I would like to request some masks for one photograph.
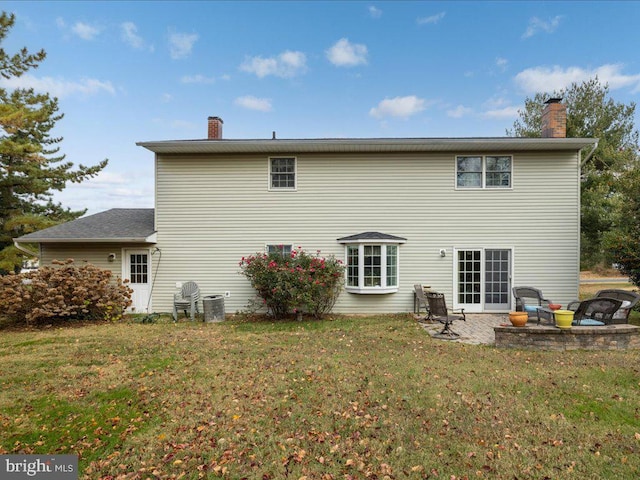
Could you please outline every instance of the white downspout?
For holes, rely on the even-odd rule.
[[[14,239],[13,242],[15,247],[20,251],[32,257],[40,258],[40,253],[36,253],[22,246]]]
[[[587,161],[591,158],[598,146],[598,141],[596,141],[592,149],[582,162],[581,161],[580,165],[581,170],[582,168]]]

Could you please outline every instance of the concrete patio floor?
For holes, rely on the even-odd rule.
[[[495,341],[494,327],[504,324],[509,324],[508,313],[503,314],[466,314],[466,321],[455,321],[452,325],[452,330],[461,335],[453,340],[446,339],[443,341],[450,341],[480,345],[484,344],[489,345],[494,345]],[[443,326],[440,322],[428,323],[419,322],[428,333],[435,338],[440,338],[436,335],[442,330]]]

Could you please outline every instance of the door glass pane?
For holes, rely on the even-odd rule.
[[[144,284],[148,283],[148,254],[130,254],[130,280],[132,284]]]

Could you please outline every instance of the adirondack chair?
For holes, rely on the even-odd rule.
[[[185,312],[185,316],[189,316],[192,322],[195,318],[195,314],[200,313],[199,310],[200,291],[198,285],[192,281],[183,283],[180,293],[174,294],[173,311],[173,317],[176,322],[178,318],[178,311],[181,310]]]
[[[424,291],[424,287],[420,284],[414,284],[414,293],[415,297],[414,306],[415,313],[420,314],[421,308],[424,308],[426,313],[424,317],[419,319],[425,321],[431,320],[431,316],[429,308],[429,304]]]

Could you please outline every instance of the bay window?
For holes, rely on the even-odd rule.
[[[379,294],[392,293],[398,291],[399,281],[399,264],[398,245],[404,243],[406,239],[376,232],[364,232],[366,233],[340,238],[339,242],[345,244],[346,274],[346,282],[345,287],[348,292],[362,294]]]

